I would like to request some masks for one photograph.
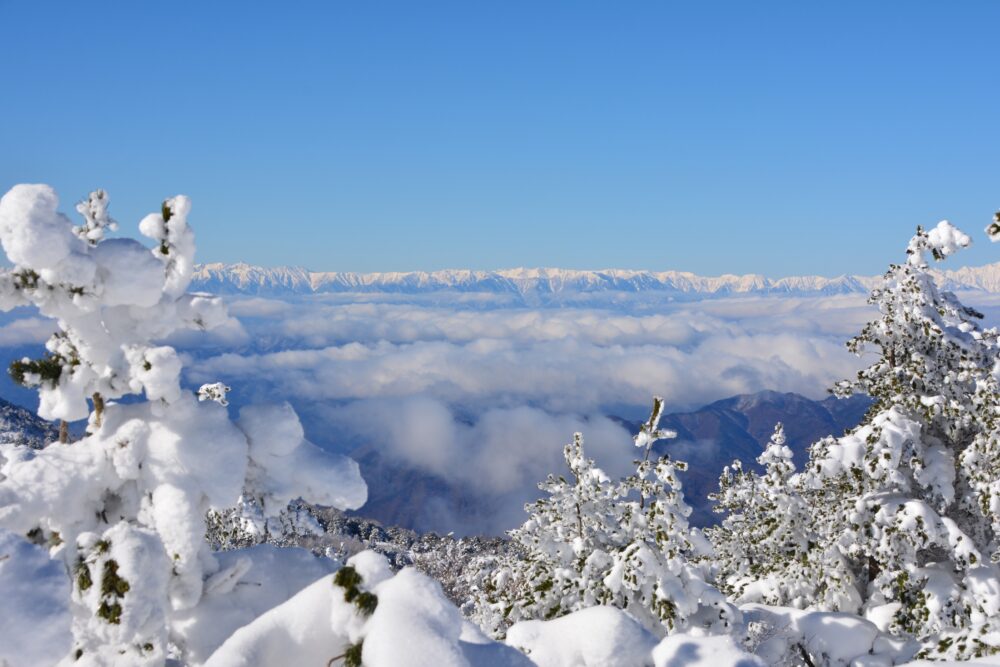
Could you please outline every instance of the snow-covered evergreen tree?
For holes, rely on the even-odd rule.
[[[310,506],[298,500],[294,500],[276,515],[264,515],[262,498],[246,488],[235,506],[221,510],[210,510],[207,515],[207,538],[212,548],[221,551],[244,548],[265,543],[280,547],[300,546],[311,537],[319,537],[325,534],[324,527],[314,514]],[[334,553],[325,548],[316,552],[326,555]]]
[[[845,559],[841,567],[818,571],[820,589],[849,586],[858,600],[855,607],[894,633],[922,640],[932,655],[979,655],[1000,649],[996,618],[1000,607],[1000,579],[997,568],[987,560],[997,547],[997,416],[997,331],[978,328],[979,314],[961,304],[953,294],[939,290],[928,270],[928,255],[940,261],[971,242],[967,236],[945,221],[927,233],[920,228],[909,244],[906,263],[891,266],[869,300],[880,312],[847,346],[855,353],[874,352],[878,358],[851,382],[839,383],[834,392],[843,395],[861,391],[875,400],[862,425],[840,438],[827,438],[814,444],[800,484],[808,496],[820,548],[835,550]]]
[[[596,605],[610,605],[625,609],[657,634],[694,627],[713,632],[728,632],[738,615],[719,592],[707,582],[707,571],[696,561],[711,548],[700,532],[687,524],[690,508],[686,505],[676,471],[685,469],[685,464],[662,457],[652,463],[648,458],[653,444],[659,439],[675,437],[675,433],[657,428],[664,402],[656,397],[651,417],[636,437],[636,443],[646,454],[633,475],[615,483],[585,455],[580,433],[565,449],[565,459],[573,479],[551,475],[538,487],[548,495],[525,508],[531,517],[510,535],[525,549],[526,557],[501,559],[488,578],[474,617],[494,634],[500,635],[511,622],[533,619],[550,619]]]
[[[825,592],[817,590],[817,570],[836,570],[836,553],[830,554],[819,548],[814,538],[811,513],[795,484],[795,469],[791,451],[786,443],[783,425],[779,423],[757,462],[764,468],[763,475],[744,468],[739,460],[726,467],[721,475],[719,491],[711,496],[715,503],[715,511],[726,514],[721,524],[706,531],[715,549],[715,558],[720,587],[738,603],[756,602],[771,605],[805,608],[816,604]]]
[[[582,434],[576,433],[572,443],[564,447],[564,457],[572,479],[551,475],[538,485],[547,496],[525,507],[531,518],[510,533],[512,539],[525,547],[525,558],[502,559],[486,580],[484,594],[474,615],[485,628],[500,636],[510,624],[521,620],[548,619],[601,603],[603,593],[600,582],[611,563],[609,552],[614,548],[617,523],[614,507],[616,489],[609,477],[584,455]]]
[[[155,242],[152,250],[135,240],[105,238],[113,225],[107,214],[108,194],[98,190],[78,207],[86,222],[76,227],[59,211],[55,192],[45,185],[19,185],[0,198],[0,241],[14,268],[0,272],[0,309],[30,304],[58,323],[58,332],[47,342],[47,357],[15,363],[10,371],[19,382],[39,389],[41,417],[70,421],[89,417],[87,435],[77,442],[38,449],[4,445],[0,473],[0,526],[49,546],[51,554],[65,563],[72,577],[75,647],[66,662],[78,665],[163,665],[171,643],[183,658],[184,645],[171,629],[171,614],[196,607],[201,599],[206,580],[220,569],[205,540],[205,511],[232,506],[248,484],[266,499],[265,515],[276,513],[297,495],[344,508],[362,505],[367,493],[354,462],[331,456],[306,441],[295,413],[287,406],[244,407],[239,424],[231,422],[225,408],[216,401],[201,401],[180,385],[182,365],[175,349],[157,342],[179,328],[209,329],[227,318],[219,298],[185,292],[193,272],[194,236],[187,222],[191,202],[183,195],[166,200],[159,211],[141,220],[140,231]],[[115,398],[142,393],[146,399],[117,404]]]

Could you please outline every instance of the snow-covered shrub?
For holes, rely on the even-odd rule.
[[[206,537],[213,549],[219,551],[238,549],[260,544],[268,544],[281,547],[290,546],[301,546],[311,537],[321,537],[326,533],[325,529],[310,507],[299,500],[293,501],[277,515],[265,516],[258,498],[251,491],[245,490],[234,507],[218,510],[209,510],[206,517],[207,527]],[[316,552],[329,556],[328,549],[321,549]]]
[[[676,471],[685,469],[685,464],[662,457],[654,462],[648,460],[652,444],[659,439],[674,437],[674,433],[657,429],[664,402],[656,397],[652,416],[636,437],[636,444],[646,451],[634,474],[615,483],[585,455],[580,433],[563,451],[572,479],[551,475],[538,486],[547,496],[525,507],[531,517],[510,536],[524,548],[524,557],[500,558],[486,579],[473,616],[493,634],[501,636],[509,624],[523,620],[550,619],[597,605],[610,605],[626,610],[656,635],[689,627],[722,633],[731,629],[739,614],[707,580],[708,573],[699,559],[711,550],[701,532],[687,525],[690,508],[686,505]]]
[[[763,474],[744,469],[740,461],[735,461],[723,471],[718,492],[710,496],[715,503],[714,511],[726,514],[721,524],[708,529],[707,534],[713,544],[720,588],[738,604],[755,602],[771,605],[801,608],[817,605],[838,608],[842,605],[856,606],[857,601],[849,596],[853,589],[828,583],[833,578],[827,575],[827,588],[820,591],[818,571],[837,571],[840,559],[839,552],[821,549],[815,539],[812,513],[794,483],[795,468],[791,451],[786,444],[783,425],[779,423],[757,462],[765,469]]]
[[[879,630],[872,622],[849,613],[839,612],[805,611],[786,607],[749,604],[741,608],[749,627],[757,629],[753,641],[752,651],[771,667],[798,667],[804,665],[835,667],[887,666],[898,664],[912,658],[918,648],[917,642],[894,639]]]
[[[142,219],[139,230],[153,241],[153,249],[131,239],[105,237],[114,226],[107,214],[108,195],[99,190],[78,207],[86,222],[76,227],[60,212],[55,192],[45,185],[19,185],[0,198],[0,242],[14,268],[0,272],[0,310],[29,304],[58,323],[58,330],[47,343],[48,356],[37,360],[25,359],[11,366],[14,379],[39,390],[41,417],[67,421],[88,418],[87,436],[76,442],[35,450],[21,446],[4,446],[0,471],[0,526],[47,546],[51,555],[64,563],[71,580],[74,647],[68,659],[76,664],[163,664],[170,649],[183,655],[185,648],[171,630],[171,615],[197,606],[220,565],[205,542],[205,511],[232,506],[247,487],[261,500],[264,519],[277,515],[296,496],[344,508],[360,507],[367,495],[355,462],[330,455],[305,440],[298,419],[287,405],[245,407],[237,425],[217,401],[202,401],[180,386],[182,363],[173,348],[157,342],[180,328],[208,329],[226,320],[225,308],[217,297],[185,293],[193,269],[194,235],[187,223],[191,202],[181,195],[164,201],[160,211]],[[119,403],[116,399],[137,393],[146,399]]]

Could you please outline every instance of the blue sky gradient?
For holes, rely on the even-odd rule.
[[[67,207],[96,186],[111,192],[113,213],[131,233],[139,218],[172,193],[192,196],[200,260],[302,265],[317,270],[397,270],[531,266],[689,270],[703,274],[758,272],[766,275],[876,273],[898,258],[914,226],[947,218],[973,235],[977,245],[957,263],[979,264],[1000,260],[1000,250],[980,233],[1000,203],[1000,2],[670,2],[186,3],[1,2],[0,189],[18,182],[52,182]]]

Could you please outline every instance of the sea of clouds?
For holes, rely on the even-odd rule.
[[[832,382],[850,376],[867,361],[848,354],[843,343],[874,315],[863,296],[795,297],[749,297],[680,302],[621,294],[613,305],[529,309],[486,295],[423,299],[412,296],[338,294],[294,298],[227,297],[232,317],[228,325],[208,334],[187,334],[170,341],[183,351],[190,385],[221,381],[233,387],[233,409],[257,401],[289,400],[301,414],[308,437],[322,446],[380,462],[371,482],[375,513],[426,530],[497,533],[522,521],[523,503],[537,496],[536,482],[561,469],[562,448],[576,430],[585,432],[587,451],[612,473],[625,473],[634,454],[628,423],[644,418],[653,394],[665,397],[669,411],[690,410],[733,395],[773,389],[822,399]],[[51,324],[27,311],[7,316],[0,325],[0,346],[11,350],[38,345],[52,330]],[[979,293],[966,298],[996,321],[998,297]]]
[[[363,302],[317,297],[292,301],[252,298],[230,300],[230,311],[239,324],[202,343],[202,348],[218,347],[218,353],[202,355],[189,371],[193,381],[216,377],[239,384],[266,378],[267,387],[257,386],[256,393],[279,393],[291,399],[345,401],[430,397],[448,404],[484,410],[528,405],[556,413],[591,413],[608,407],[646,405],[653,393],[664,396],[673,408],[693,408],[723,397],[770,388],[820,396],[830,382],[853,370],[852,358],[842,345],[872,314],[861,296],[841,296],[824,298],[743,298],[682,303],[663,302],[658,309],[635,312],[624,309],[558,308],[550,309],[446,307],[438,304]]]
[[[234,387],[235,404],[284,397],[299,409],[311,439],[339,451],[352,452],[364,462],[373,450],[382,464],[443,480],[443,485],[415,482],[412,475],[384,474],[385,465],[367,467],[373,485],[408,486],[394,490],[397,495],[411,494],[409,503],[374,497],[371,510],[377,517],[437,531],[500,532],[523,521],[523,504],[537,496],[536,482],[562,469],[562,449],[576,431],[585,432],[587,451],[612,473],[625,474],[634,455],[628,422],[643,419],[654,394],[664,396],[671,411],[690,410],[729,396],[771,389],[822,398],[833,381],[852,375],[862,362],[845,350],[844,343],[872,314],[863,297],[791,298],[739,298],[680,303],[640,296],[605,307],[522,308],[482,297],[446,303],[409,297],[326,295],[293,300],[242,298],[231,300],[231,311],[238,324],[195,349],[184,345],[191,360],[188,377],[192,384],[221,380]]]

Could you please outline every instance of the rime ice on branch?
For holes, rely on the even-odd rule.
[[[185,292],[191,278],[195,243],[187,220],[191,205],[185,196],[172,197],[140,222],[140,231],[154,242],[152,250],[133,239],[105,237],[114,224],[107,212],[108,194],[98,190],[77,207],[85,223],[76,227],[59,211],[56,193],[46,185],[19,185],[0,198],[0,241],[14,268],[0,272],[0,309],[31,305],[58,322],[58,331],[46,344],[48,354],[41,359],[16,362],[11,370],[16,380],[39,391],[41,417],[70,421],[89,417],[88,434],[78,442],[35,450],[13,445],[0,447],[0,525],[46,545],[72,572],[73,654],[68,659],[78,665],[127,664],[162,665],[169,640],[184,654],[183,633],[170,626],[171,613],[198,606],[206,579],[220,568],[204,540],[206,510],[233,506],[246,486],[270,502],[265,511],[277,513],[291,496],[352,509],[364,503],[367,490],[353,461],[328,454],[306,441],[294,412],[282,405],[275,414],[266,406],[247,407],[240,425],[231,422],[219,396],[203,402],[180,386],[182,363],[173,348],[156,343],[180,328],[209,329],[228,317],[219,298]],[[119,405],[114,399],[142,393],[146,400]],[[295,486],[305,470],[305,486]],[[252,417],[267,415],[266,424]]]

